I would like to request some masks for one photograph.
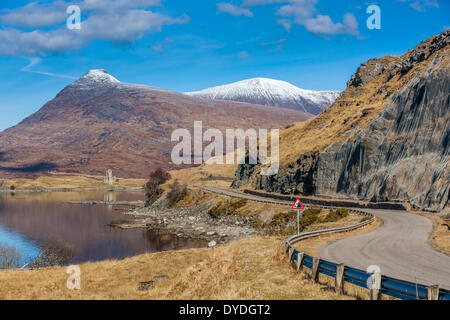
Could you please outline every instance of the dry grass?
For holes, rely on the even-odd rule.
[[[312,256],[318,256],[318,252],[321,247],[327,244],[346,238],[355,236],[360,235],[374,231],[382,225],[382,221],[377,218],[373,223],[357,230],[345,233],[340,233],[325,235],[318,237],[305,240],[294,244],[294,247],[298,250],[306,253]]]
[[[308,280],[306,274],[294,271],[287,262],[287,258],[281,252],[281,238],[254,238],[211,249],[195,249],[173,252],[167,252],[143,255],[121,261],[108,261],[97,263],[88,263],[80,266],[82,273],[81,291],[71,291],[66,288],[67,275],[66,268],[53,268],[30,271],[0,271],[0,299],[227,299],[293,299],[298,300],[321,299],[351,299],[351,297],[339,295],[327,289],[327,287]],[[155,281],[155,288],[145,292],[137,291],[139,282]],[[170,278],[166,281],[154,280],[155,276],[165,275]]]
[[[178,180],[182,183],[187,185],[204,186],[214,186],[220,188],[229,188],[235,176],[235,173],[237,169],[237,165],[228,165],[224,164],[222,165],[205,163],[202,166],[180,170],[169,171],[173,179],[168,183],[172,183],[174,180]]]
[[[438,250],[446,254],[450,255],[450,221],[447,221],[438,216],[434,214],[427,214],[426,216],[432,220],[434,228],[430,240],[431,244]]]
[[[366,217],[366,216],[358,214],[353,212],[349,212],[349,215],[346,217],[334,222],[325,222],[317,223],[308,227],[306,231],[306,232],[327,229],[336,228],[354,225],[360,223],[362,219]],[[319,219],[323,220],[327,215],[329,212],[329,210],[322,210],[322,211],[319,215]]]
[[[347,282],[344,282],[344,295],[354,298],[358,300],[370,300],[370,292],[369,290]],[[335,287],[335,278],[323,274],[319,274],[318,279],[318,284],[322,285],[324,289],[327,288],[327,290],[333,291]],[[395,298],[385,295],[381,295],[381,300],[396,300]],[[311,277],[311,270],[307,269],[303,272],[305,272],[307,277]]]
[[[16,190],[27,189],[44,189],[48,190],[55,189],[110,189],[111,187],[115,188],[132,189],[130,190],[141,189],[145,183],[145,179],[119,179],[119,181],[112,186],[103,183],[103,177],[84,175],[78,175],[76,176],[72,175],[56,174],[58,175],[42,176],[35,179],[27,179],[25,178],[9,180],[3,182],[3,188],[10,189],[11,186],[14,186]]]

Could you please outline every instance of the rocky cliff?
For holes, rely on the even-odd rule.
[[[329,110],[332,116],[315,119],[281,135],[280,145],[296,144],[295,131],[305,134],[317,125],[328,140],[323,144],[313,142],[308,151],[297,154],[295,160],[285,161],[278,175],[271,177],[258,176],[259,169],[242,166],[238,169],[234,186],[238,187],[249,183],[255,188],[273,192],[336,197],[375,201],[402,201],[411,203],[415,207],[432,211],[440,211],[448,206],[450,187],[449,162],[450,110],[450,57],[449,52],[450,32],[446,31],[440,35],[423,42],[402,56],[391,59],[373,59],[362,65],[352,77],[344,94]],[[336,117],[344,106],[360,107],[352,111],[362,112],[362,122]],[[334,130],[333,122],[339,122],[343,128]],[[345,122],[352,121],[349,129]],[[299,142],[305,140],[297,134]],[[327,134],[328,127],[333,130]]]

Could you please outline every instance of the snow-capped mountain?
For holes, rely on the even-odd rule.
[[[94,88],[108,88],[113,87],[121,83],[121,82],[109,74],[106,70],[101,69],[89,70],[83,77],[82,77],[70,85],[69,88],[73,90],[91,90]]]
[[[171,140],[171,133],[178,128],[193,128],[194,121],[202,121],[205,128],[216,128],[224,133],[231,126],[246,130],[250,128],[282,128],[293,122],[305,121],[311,118],[310,114],[293,110],[280,110],[264,106],[231,101],[214,101],[199,99],[168,90],[140,84],[122,83],[104,70],[91,70],[75,82],[67,86],[35,113],[26,118],[19,124],[0,133],[0,173],[3,178],[29,176],[54,170],[63,172],[84,173],[99,175],[109,168],[113,169],[116,175],[124,177],[141,177],[154,168],[174,169],[184,167],[173,164],[171,160],[171,151],[174,145]]]
[[[187,92],[185,94],[195,97],[214,100],[227,100],[244,102],[284,108],[297,110],[310,113],[315,115],[319,114],[336,100],[341,93],[337,91],[318,91],[304,90],[284,81],[262,78],[254,78],[226,85],[210,88],[196,92]]]
[[[102,69],[95,69],[89,71],[80,79],[76,82],[80,82],[84,80],[96,82],[101,83],[117,83],[121,82],[114,77],[109,74],[106,70]]]

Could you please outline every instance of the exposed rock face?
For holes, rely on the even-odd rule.
[[[356,73],[352,76],[350,80],[347,84],[348,86],[359,87],[367,83],[374,78],[382,73],[386,70],[386,66],[383,62],[378,59],[372,59],[367,62],[362,64],[358,69]]]
[[[314,194],[313,175],[317,168],[318,157],[318,153],[308,153],[300,156],[296,163],[292,164],[285,168],[281,168],[278,174],[274,176],[266,176],[258,175],[254,184],[255,189],[263,189],[272,192],[287,194],[300,194],[309,195]],[[257,168],[253,165],[246,164],[239,166],[236,175],[236,180],[232,186],[237,188],[248,183],[249,182],[249,178]]]
[[[299,126],[300,133],[308,132],[305,128],[309,128],[321,123],[320,127],[329,130],[330,124],[341,121],[337,116],[340,110],[353,103],[360,107],[361,119],[367,119],[374,110],[378,112],[363,126],[353,123],[351,129],[342,134],[343,130],[337,131],[337,135],[323,148],[313,145],[310,149],[319,149],[318,153],[308,152],[299,154],[297,162],[282,166],[278,175],[271,177],[258,176],[259,167],[238,167],[236,178],[244,184],[251,183],[252,187],[276,193],[327,196],[375,201],[397,201],[408,202],[418,208],[431,211],[447,210],[450,190],[450,158],[449,151],[450,129],[450,47],[450,31],[445,31],[440,35],[423,42],[402,56],[385,59],[372,59],[362,65],[348,83],[348,89],[342,94],[346,98],[338,100],[326,111],[333,114],[333,118],[316,118],[307,126]],[[280,142],[281,147],[296,144],[302,135],[288,132]],[[372,101],[382,101],[381,108],[375,105],[372,109]],[[335,133],[324,131],[322,136],[329,137]],[[237,187],[241,186],[239,181],[232,184]],[[321,140],[310,140],[317,145]],[[347,119],[342,122],[343,129],[346,125]]]
[[[429,67],[398,93],[376,120],[345,143],[333,145],[320,154],[318,163],[315,183],[317,195],[341,195],[376,201],[398,200],[407,201],[420,208],[439,211],[448,205],[450,185],[449,165],[450,109],[450,69],[447,56],[438,55]]]
[[[232,187],[235,188],[239,188],[249,183],[250,177],[254,174],[257,167],[256,165],[250,165],[248,161],[248,156],[246,159],[246,163],[238,166],[235,176],[236,176],[236,180],[232,182]],[[265,190],[265,185],[264,188]]]

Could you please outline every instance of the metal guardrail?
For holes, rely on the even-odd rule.
[[[364,288],[371,290],[368,285],[373,275],[365,271],[341,265],[343,269],[342,275],[338,274],[338,265],[331,262],[313,257],[294,249],[292,245],[300,241],[326,234],[346,232],[356,230],[370,224],[376,220],[373,214],[357,209],[348,209],[349,211],[363,215],[372,217],[371,219],[358,224],[346,227],[335,228],[301,233],[286,239],[283,243],[285,253],[290,256],[290,262],[297,262],[296,266],[299,270],[304,267],[311,269],[313,275],[323,274],[332,277],[336,278],[336,284],[346,282]],[[436,287],[431,287],[397,279],[381,275],[379,285],[379,290],[375,293],[371,291],[371,296],[378,298],[380,293],[386,295],[403,300],[450,300],[450,291]],[[282,205],[291,205],[287,202],[277,201],[260,198],[251,198],[234,192],[233,197],[264,203]],[[307,205],[305,206],[323,209],[331,209],[336,210],[336,207],[317,205]],[[208,191],[229,196],[228,192],[216,190],[214,191],[208,188],[203,188]],[[342,278],[338,280],[338,276]],[[301,258],[300,262],[297,260]]]
[[[381,275],[379,285],[379,289],[374,293],[369,286],[372,280],[373,274],[357,269],[342,265],[343,269],[342,275],[338,274],[338,265],[331,262],[313,257],[294,249],[292,245],[300,241],[325,234],[334,233],[346,232],[358,229],[373,222],[375,218],[372,214],[359,210],[349,210],[363,215],[372,216],[372,219],[366,221],[349,227],[336,228],[303,233],[291,237],[285,240],[283,244],[285,252],[290,256],[290,263],[296,261],[296,267],[299,270],[305,267],[312,270],[313,277],[319,273],[336,278],[336,284],[346,282],[364,288],[371,290],[371,296],[378,299],[380,294],[384,294],[396,298],[404,300],[450,300],[450,291],[436,287],[431,287],[397,279]],[[338,280],[339,275],[342,278]]]
[[[362,203],[358,201],[354,200],[335,199],[331,200],[311,198],[302,198],[302,203],[314,206],[318,206],[339,207],[355,209],[379,209],[390,210],[407,211],[406,207],[401,203],[389,202],[380,202],[374,203],[370,202]],[[273,194],[252,190],[246,189],[243,192],[246,194],[258,197],[274,199],[281,201],[294,202],[298,196],[287,195]]]

